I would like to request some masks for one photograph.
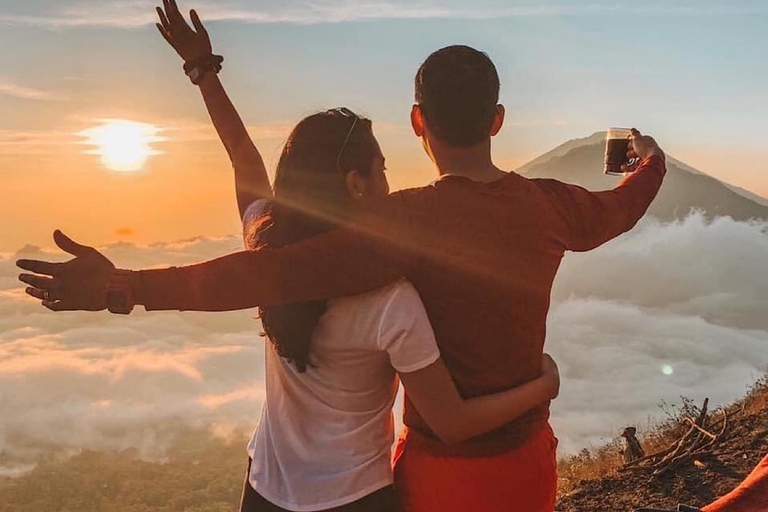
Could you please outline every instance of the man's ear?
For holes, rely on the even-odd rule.
[[[423,111],[419,105],[413,105],[411,112],[411,123],[413,131],[416,136],[420,138],[424,136],[424,122]]]
[[[505,118],[506,111],[504,106],[499,103],[496,107],[496,112],[492,126],[490,134],[492,137],[497,135],[500,131],[503,126]]]

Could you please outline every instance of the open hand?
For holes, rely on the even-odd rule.
[[[629,148],[627,154],[628,161],[633,163],[622,165],[622,171],[627,172],[632,172],[646,159],[652,156],[657,155],[665,160],[665,155],[653,137],[647,135],[643,135],[636,129],[632,128],[630,138]]]
[[[208,34],[195,10],[190,10],[190,16],[194,29],[188,24],[179,10],[175,0],[163,0],[163,8],[156,7],[161,22],[156,25],[161,34],[186,63],[212,53],[212,45]]]
[[[545,353],[542,360],[542,373],[541,378],[543,378],[547,384],[550,391],[550,399],[553,400],[559,395],[560,383],[560,378],[558,366],[550,355]]]
[[[28,285],[26,293],[42,301],[43,306],[54,311],[99,311],[107,308],[107,284],[116,267],[106,257],[93,248],[78,244],[58,230],[53,233],[56,246],[76,257],[64,263],[54,263],[37,260],[18,260],[17,266],[35,274],[20,274],[19,279]]]

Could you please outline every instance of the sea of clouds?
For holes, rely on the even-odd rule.
[[[556,283],[549,323],[547,349],[558,360],[564,380],[560,397],[553,405],[553,421],[563,455],[613,438],[627,424],[643,427],[665,415],[658,406],[663,401],[675,403],[681,395],[722,404],[740,397],[768,367],[768,274],[764,269],[768,254],[768,222],[745,223],[721,217],[710,223],[696,213],[683,221],[663,225],[649,218],[630,233],[589,254],[568,254]],[[52,257],[52,253],[29,246],[18,253],[0,255],[0,475],[15,475],[30,469],[41,455],[74,453],[81,449],[113,450],[134,449],[148,459],[161,459],[183,428],[214,428],[218,431],[255,426],[263,397],[263,342],[254,311],[226,313],[149,313],[138,311],[126,318],[103,313],[53,314],[24,294],[13,262],[19,257]],[[103,248],[118,267],[141,268],[197,262],[240,249],[239,237],[220,239],[202,238],[178,243],[141,246],[123,243]]]

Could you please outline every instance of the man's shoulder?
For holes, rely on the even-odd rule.
[[[436,189],[431,183],[430,185],[401,189],[391,193],[388,197],[389,200],[399,202],[420,201],[435,194]]]
[[[423,216],[428,212],[433,210],[435,202],[435,192],[434,187],[427,186],[397,190],[369,205],[367,220],[386,225],[414,222],[418,219],[424,220]]]

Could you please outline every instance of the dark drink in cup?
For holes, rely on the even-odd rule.
[[[631,130],[622,128],[610,128],[607,134],[605,160],[605,175],[623,176],[626,174],[621,167],[630,163],[627,157],[629,146]]]

